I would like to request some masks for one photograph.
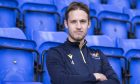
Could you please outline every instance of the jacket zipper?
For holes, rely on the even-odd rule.
[[[86,61],[83,54],[82,50],[80,48],[80,52],[83,60],[86,65]]]

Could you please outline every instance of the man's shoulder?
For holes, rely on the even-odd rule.
[[[54,51],[59,52],[63,51],[64,45],[65,44],[60,44],[60,45],[53,47],[52,47],[47,51],[50,52]]]
[[[57,58],[61,58],[62,59],[66,52],[65,51],[63,47],[65,46],[63,44],[55,47],[50,48],[47,53],[47,58],[52,58],[50,59]]]

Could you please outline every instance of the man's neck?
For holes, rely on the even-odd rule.
[[[81,49],[85,43],[84,40],[84,39],[81,41],[80,42],[79,48]]]
[[[85,42],[84,43],[84,39],[80,41],[76,41],[68,37],[69,41],[72,42],[79,42],[80,43],[79,48],[81,49],[83,46]]]

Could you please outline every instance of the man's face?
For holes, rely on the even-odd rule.
[[[69,32],[69,37],[68,37],[70,41],[77,42],[78,41],[82,41],[86,35],[88,29],[90,25],[90,23],[88,19],[88,15],[85,11],[79,9],[71,11],[70,11],[68,15],[68,20],[66,21],[65,22],[66,29],[67,27]]]

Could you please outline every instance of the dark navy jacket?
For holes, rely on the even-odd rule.
[[[81,49],[79,47],[79,43],[75,42],[76,43],[73,43],[67,40],[65,43],[60,46],[53,48],[52,48],[48,51],[47,62],[47,66],[49,74],[50,75],[52,84],[119,84],[119,82],[117,76],[108,62],[107,58],[106,58],[102,52],[94,50],[92,50],[86,46],[86,44],[85,43]],[[103,81],[101,82],[96,80],[95,75],[94,77],[93,73],[100,73],[104,74],[107,78],[109,80]],[[82,56],[82,53],[85,59],[86,63],[84,61],[84,60]],[[100,53],[97,55],[95,55],[95,53]]]

